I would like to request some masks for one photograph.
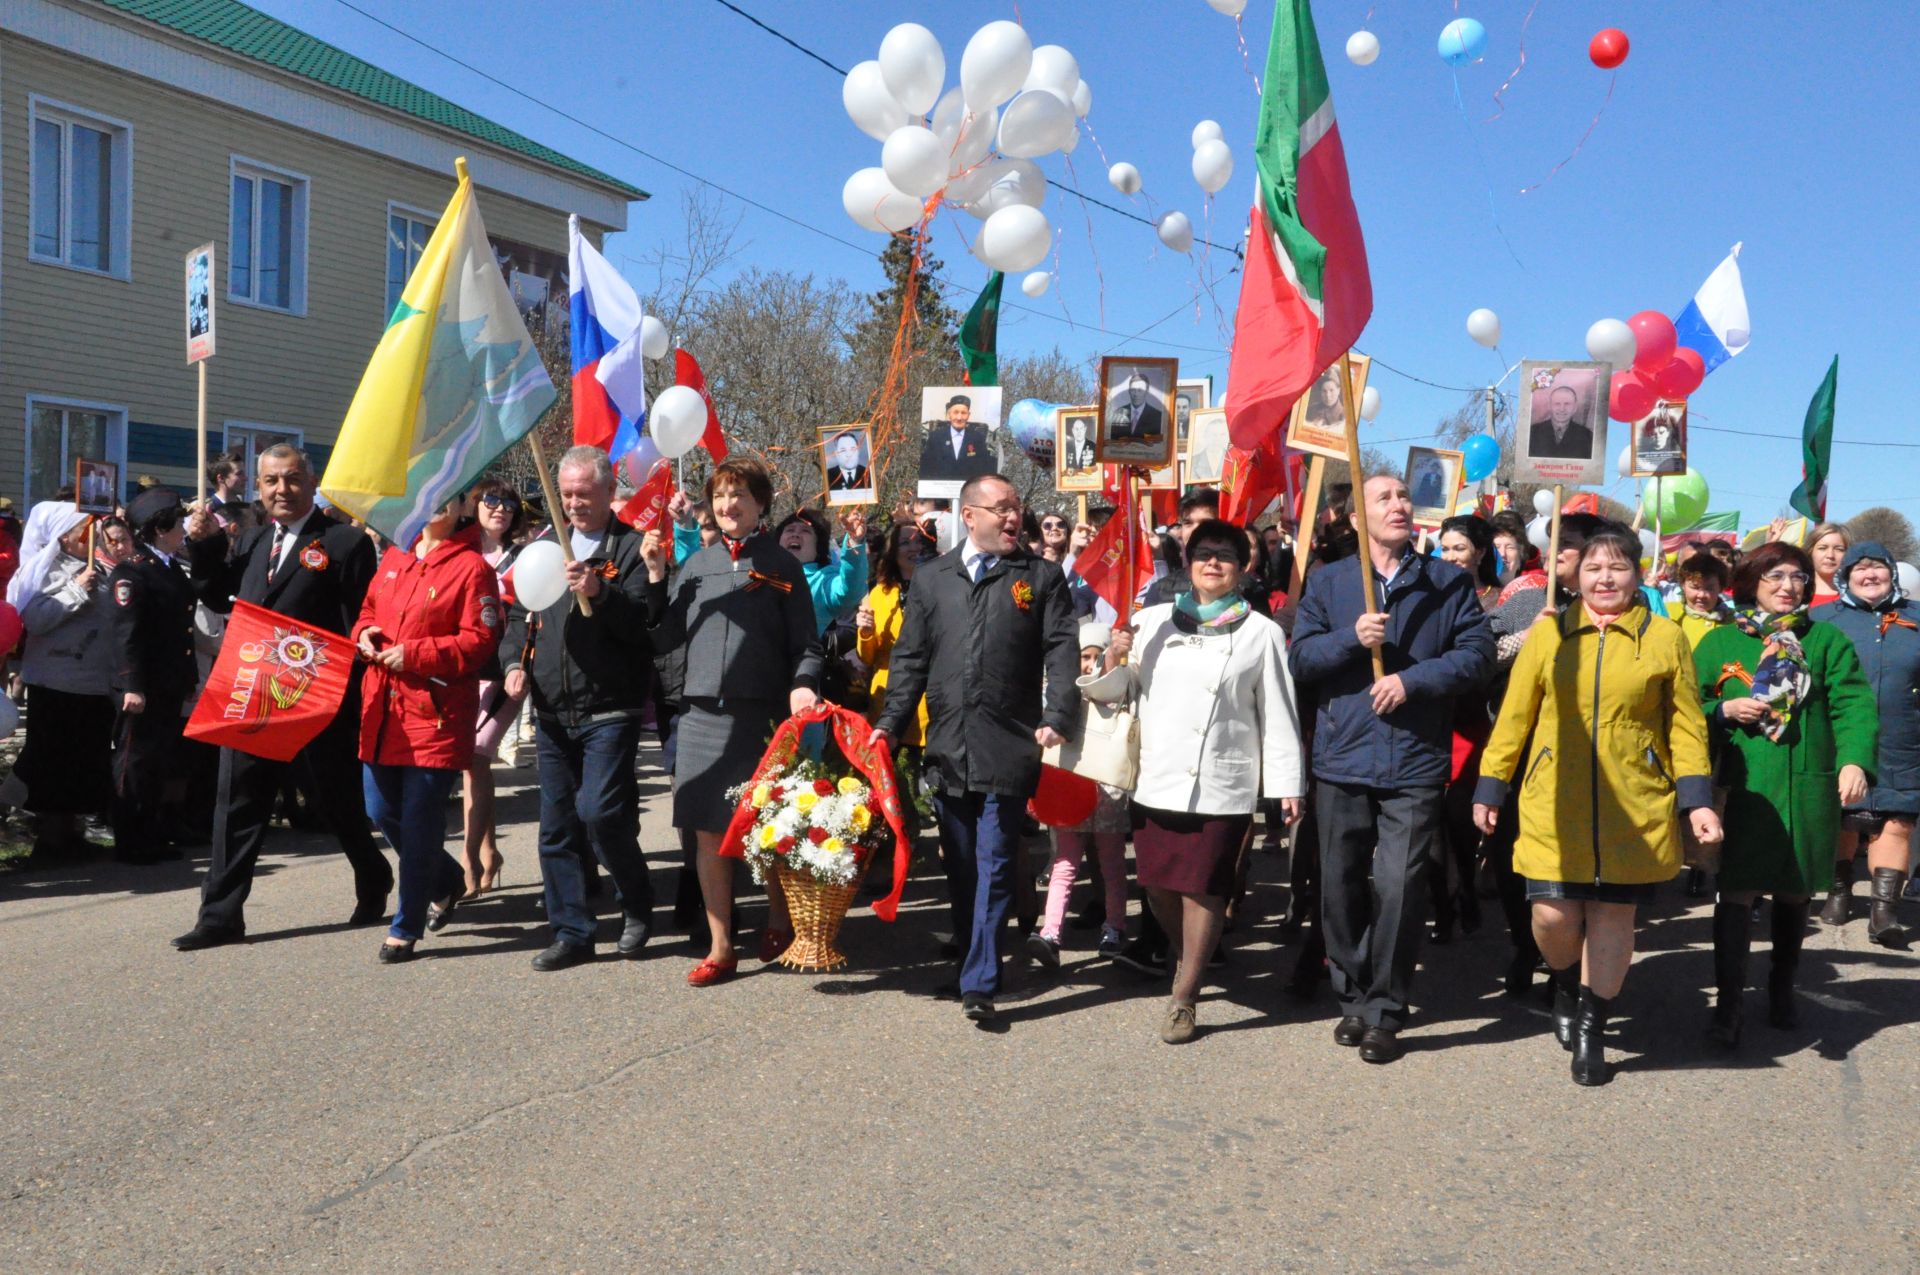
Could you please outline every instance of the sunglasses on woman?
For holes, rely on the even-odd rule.
[[[518,508],[518,500],[510,495],[496,492],[489,492],[480,497],[480,504],[492,508],[499,508],[503,507]]]

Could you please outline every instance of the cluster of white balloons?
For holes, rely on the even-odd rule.
[[[1208,195],[1218,193],[1232,177],[1234,165],[1231,150],[1224,141],[1221,125],[1208,118],[1195,125],[1191,137],[1194,152],[1191,167],[1195,180]]]
[[[958,206],[984,222],[972,251],[993,270],[1025,271],[1040,263],[1052,246],[1052,229],[1041,208],[1048,184],[1035,160],[1074,149],[1093,98],[1073,54],[1059,44],[1034,47],[1021,25],[1005,20],[988,23],[970,38],[960,60],[958,85],[944,89],[947,60],[934,33],[917,23],[896,24],[881,42],[877,58],[855,65],[843,84],[843,104],[856,126],[883,144],[879,166],[857,170],[843,186],[843,208],[856,223],[869,230],[895,234],[919,224],[935,200]],[[1023,292],[1036,297],[1046,290],[1051,277],[1037,271],[1022,281]]]

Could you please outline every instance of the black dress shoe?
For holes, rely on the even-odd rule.
[[[408,962],[415,958],[414,943],[397,944],[387,943],[383,941],[378,952],[378,962],[385,964],[395,964]]]
[[[532,958],[531,964],[536,971],[552,972],[591,962],[595,959],[595,950],[592,944],[575,944],[562,940],[554,943]]]
[[[378,900],[363,900],[358,903],[348,919],[348,926],[364,926],[388,923],[391,917],[386,901],[386,896],[382,895]]]
[[[1376,1064],[1390,1063],[1400,1058],[1404,1050],[1396,1031],[1382,1026],[1366,1028],[1359,1045],[1359,1055],[1365,1061]]]
[[[457,893],[448,897],[444,904],[430,904],[425,928],[430,932],[439,932],[449,923],[451,915],[461,899]]]
[[[1334,1029],[1333,1038],[1336,1044],[1347,1047],[1354,1047],[1360,1044],[1366,1031],[1364,1020],[1356,1015],[1349,1015],[1341,1018]]]
[[[648,919],[627,917],[616,949],[619,957],[623,959],[638,959],[650,938],[650,924]]]
[[[962,998],[963,1013],[967,1019],[978,1023],[992,1020],[995,1015],[995,1008],[992,1000],[989,996],[978,993],[965,993]]]
[[[192,951],[245,942],[245,927],[221,927],[196,925],[193,929],[173,939],[172,946],[181,951]]]

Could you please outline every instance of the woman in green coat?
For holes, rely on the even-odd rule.
[[[1724,851],[1713,923],[1717,1000],[1708,1035],[1724,1048],[1737,1046],[1741,1032],[1753,902],[1759,895],[1772,895],[1772,968],[1769,981],[1771,1023],[1781,1029],[1798,1024],[1793,984],[1808,916],[1808,899],[1827,882],[1843,804],[1864,800],[1876,752],[1878,712],[1853,644],[1838,627],[1810,621],[1806,610],[1814,567],[1802,548],[1770,541],[1744,560],[1734,576],[1735,621],[1706,634],[1694,652],[1702,699],[1720,749],[1719,780],[1727,789]]]

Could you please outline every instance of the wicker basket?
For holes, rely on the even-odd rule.
[[[869,852],[862,855],[853,880],[845,885],[829,885],[818,882],[809,875],[783,867],[775,867],[775,875],[785,895],[794,939],[778,959],[779,963],[791,968],[806,970],[834,970],[848,964],[848,958],[836,948],[835,941],[848,910],[854,901],[874,855]]]

